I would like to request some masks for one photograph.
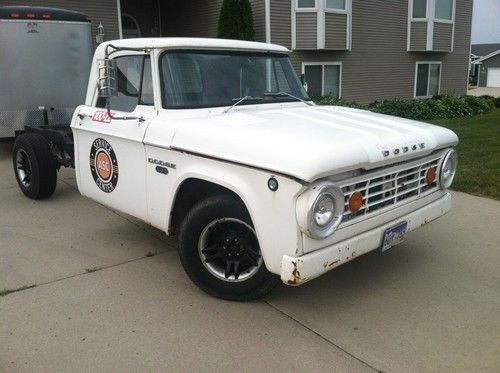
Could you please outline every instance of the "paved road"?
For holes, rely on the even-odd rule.
[[[0,144],[0,290],[33,285],[38,286],[0,297],[0,371],[14,372],[147,371],[335,371],[368,372],[378,370],[393,372],[443,372],[498,371],[500,364],[500,202],[454,193],[455,206],[452,213],[412,234],[406,242],[385,253],[372,252],[300,288],[278,287],[263,301],[244,303],[226,302],[209,297],[192,285],[182,270],[175,249],[175,241],[133,219],[114,212],[79,196],[71,170],[61,173],[56,194],[48,201],[31,201],[21,195],[12,176],[9,151],[10,144]]]

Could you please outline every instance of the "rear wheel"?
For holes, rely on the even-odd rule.
[[[27,133],[17,137],[14,144],[13,153],[13,163],[15,174],[19,187],[25,195],[32,199],[41,199],[50,197],[54,192],[57,181],[57,173],[56,164],[48,143],[44,137],[39,134]]]
[[[203,200],[194,206],[187,215],[180,227],[179,234],[179,251],[182,264],[187,274],[196,285],[209,294],[221,298],[231,300],[250,300],[262,297],[279,281],[278,277],[267,270],[264,264],[256,234],[247,211],[236,198],[229,196],[214,196]]]

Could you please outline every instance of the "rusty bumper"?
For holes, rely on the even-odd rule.
[[[448,193],[439,199],[413,212],[407,214],[371,230],[359,234],[349,239],[315,251],[299,257],[292,257],[285,255],[282,258],[281,271],[281,280],[286,284],[293,286],[298,286],[327,272],[363,254],[381,247],[384,233],[389,228],[397,224],[402,221],[408,221],[408,231],[414,230],[447,213],[451,208],[451,195]]]

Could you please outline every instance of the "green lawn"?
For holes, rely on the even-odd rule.
[[[469,193],[481,196],[487,196],[500,200],[500,109],[495,109],[489,113],[472,117],[452,119],[436,120],[433,123],[446,127],[454,131],[458,136],[460,141],[457,150],[459,154],[459,168],[452,189]]]

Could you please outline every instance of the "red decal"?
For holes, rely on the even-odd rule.
[[[96,111],[93,116],[92,119],[93,121],[105,123],[109,123],[111,122],[111,118],[107,111]],[[114,115],[113,113],[110,114]]]

